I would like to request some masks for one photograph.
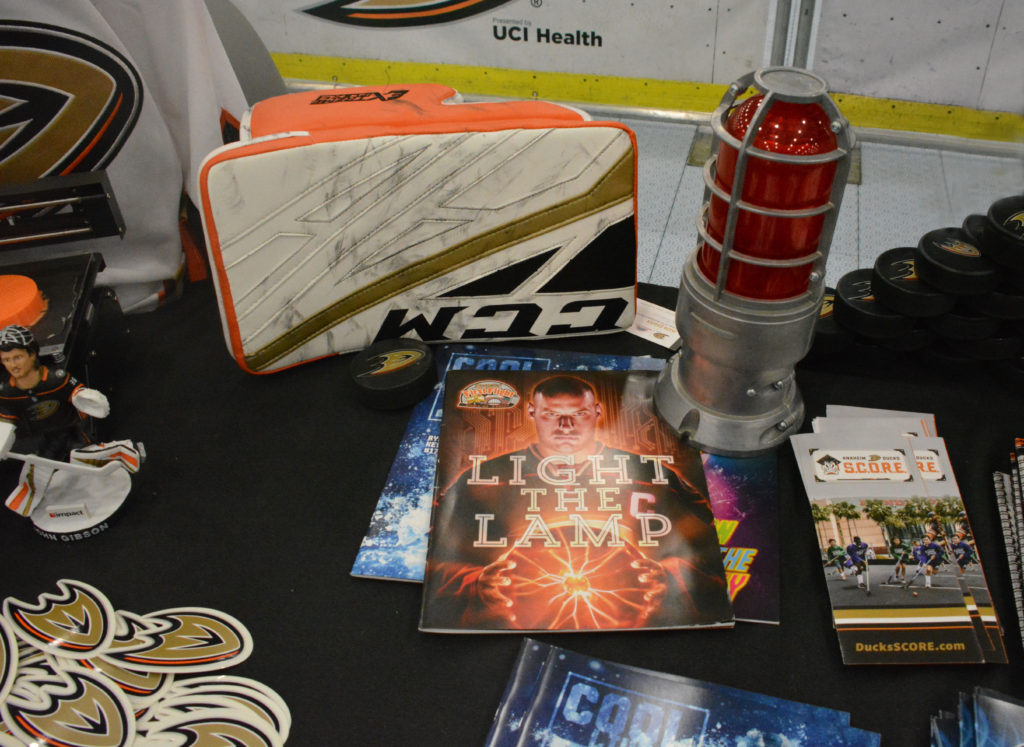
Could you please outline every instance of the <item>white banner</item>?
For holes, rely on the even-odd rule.
[[[336,57],[480,66],[508,69],[726,83],[764,64],[770,5],[769,0],[740,0],[727,4],[712,0],[678,0],[666,3],[615,4],[572,0],[480,0],[476,2],[393,2],[373,0],[309,3],[264,0],[234,0],[273,53],[300,53]]]

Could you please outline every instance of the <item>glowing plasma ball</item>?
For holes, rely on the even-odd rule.
[[[511,611],[515,614],[515,627],[523,629],[574,630],[628,628],[641,627],[653,611],[648,594],[652,589],[644,571],[633,567],[633,563],[646,557],[635,545],[629,530],[621,531],[621,547],[576,543],[576,529],[571,523],[550,524],[551,533],[558,542],[558,547],[548,547],[541,541],[534,541],[531,547],[512,548],[502,556],[502,560],[514,561],[516,567],[505,574],[510,583],[501,592],[512,601]]]

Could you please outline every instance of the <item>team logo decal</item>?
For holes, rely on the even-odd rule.
[[[137,672],[126,669],[107,657],[102,656],[78,662],[87,669],[95,669],[117,685],[128,697],[133,707],[144,706],[158,698],[173,682],[173,676],[166,673],[144,672]]]
[[[18,667],[19,653],[18,655],[17,641],[7,622],[0,617],[0,702],[4,699],[10,690],[15,678]]]
[[[14,734],[31,744],[65,745],[79,747],[126,747],[134,742],[135,734],[135,719],[124,696],[98,676],[84,669],[68,668],[59,671],[55,677],[33,682],[32,698],[25,698],[12,694],[0,706],[0,715]]]
[[[431,2],[412,2],[396,4],[393,0],[334,0],[304,10],[305,13],[330,21],[352,25],[376,27],[411,27],[453,21],[483,13],[506,3],[511,0],[435,0]]]
[[[96,655],[108,647],[115,633],[115,620],[114,611],[109,601],[100,591],[85,583],[65,579],[57,582],[60,594],[44,593],[36,605],[10,598],[5,599],[3,610],[5,616],[17,635],[25,641],[52,654],[77,658],[88,658]]]
[[[520,401],[520,396],[517,390],[505,382],[494,380],[481,380],[471,384],[460,391],[456,407],[471,409],[505,409],[515,407]]]
[[[151,723],[147,733],[148,743],[161,744],[201,745],[205,747],[278,747],[284,743],[273,731],[254,721],[239,716],[236,710],[225,708],[185,714]]]
[[[223,612],[200,608],[189,608],[164,611],[146,615],[145,620],[169,624],[150,630],[136,630],[136,638],[147,643],[141,647],[129,646],[130,651],[111,649],[106,655],[128,669],[153,672],[211,671],[243,661],[252,653],[252,642],[250,634],[240,622]]]
[[[382,375],[403,369],[422,359],[426,355],[423,351],[415,349],[393,350],[377,356],[367,363],[374,368],[358,374],[360,377]]]
[[[286,740],[290,732],[291,720],[290,711],[283,699],[270,688],[255,680],[227,675],[212,675],[206,676],[192,677],[182,680],[173,686],[169,694],[175,701],[179,697],[222,698],[236,707],[241,706],[254,712],[257,718],[269,724],[282,741]]]
[[[125,57],[107,44],[78,32],[50,25],[3,20],[0,24],[0,68],[18,73],[0,79],[0,182],[24,182],[47,176],[103,169],[117,154],[134,127],[142,107],[143,92],[140,75]]]

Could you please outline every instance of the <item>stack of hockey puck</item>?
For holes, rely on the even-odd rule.
[[[993,203],[986,215],[969,215],[960,227],[942,228],[927,232],[914,247],[901,247],[887,250],[878,257],[873,268],[858,269],[844,275],[835,286],[834,321],[859,341],[890,349],[904,351],[927,349],[948,360],[1007,361],[1024,369],[1020,359],[1024,334],[1024,195],[1004,198]]]

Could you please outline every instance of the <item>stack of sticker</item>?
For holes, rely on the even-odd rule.
[[[1024,437],[1017,437],[1009,456],[1009,470],[1005,472],[998,470],[993,473],[993,480],[1010,573],[1016,609],[1022,631],[1024,628],[1024,501],[1024,441]]]
[[[280,696],[263,684],[247,678],[211,673],[244,661],[252,652],[252,637],[236,619],[220,611],[196,607],[168,609],[144,615],[117,610],[99,590],[81,581],[58,580],[58,593],[43,593],[35,603],[7,597],[0,618],[0,747],[43,744],[70,747],[165,747],[190,744],[231,744],[240,747],[276,747],[286,742],[291,722],[289,710]]]
[[[969,215],[960,227],[941,228],[926,233],[915,247],[898,247],[882,252],[872,268],[857,269],[843,276],[836,285],[832,319],[819,325],[824,336],[834,323],[854,339],[885,348],[902,351],[929,349],[951,360],[1012,361],[1019,366],[1024,332],[1024,195],[1004,198],[993,203],[986,215]]]
[[[976,687],[972,693],[959,692],[955,710],[941,711],[931,718],[930,747],[960,747],[964,745],[1018,745],[1024,743],[1024,702],[987,688]]]

